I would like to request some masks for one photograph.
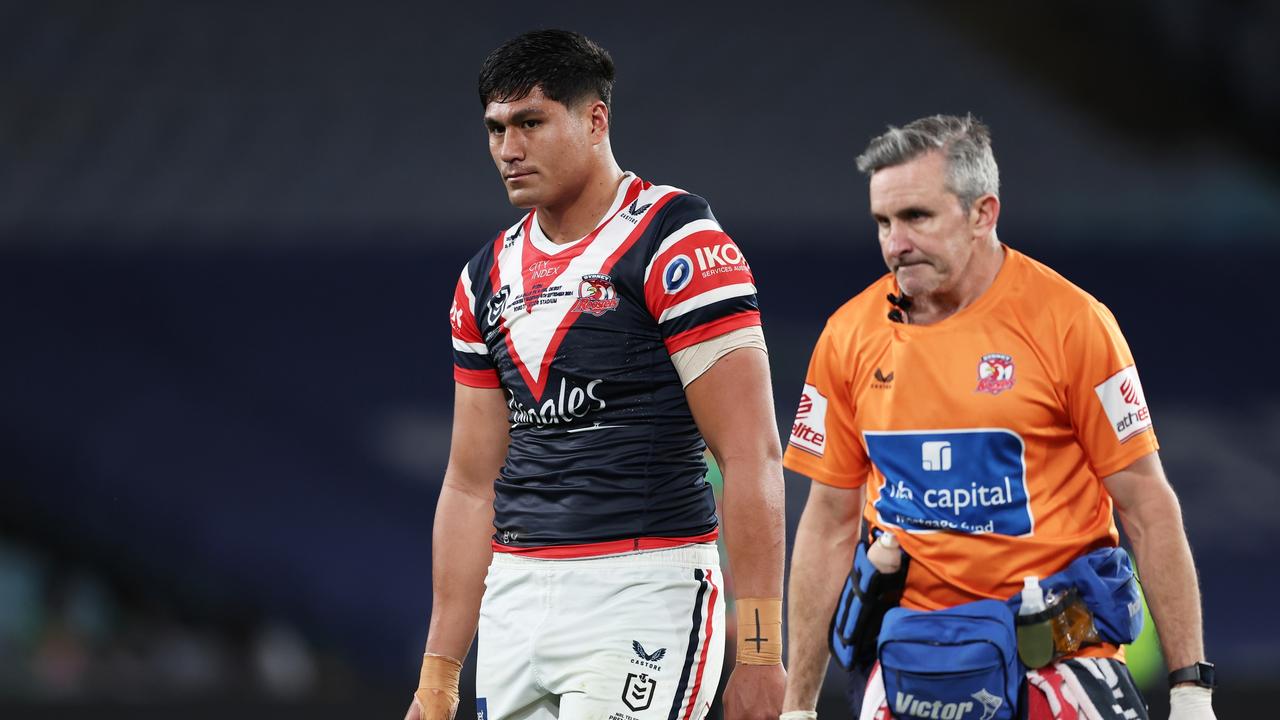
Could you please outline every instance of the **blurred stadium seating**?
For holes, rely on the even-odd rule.
[[[881,272],[860,180],[849,160],[881,126],[929,112],[974,110],[993,125],[1005,186],[1001,239],[1052,265],[1113,308],[1139,360],[1168,471],[1182,498],[1204,585],[1208,647],[1225,680],[1217,706],[1246,713],[1275,682],[1280,653],[1267,604],[1280,582],[1265,570],[1280,528],[1280,383],[1276,381],[1269,302],[1280,255],[1280,160],[1275,141],[1280,59],[1256,34],[1280,29],[1275,8],[1264,4],[1138,3],[1096,39],[1049,31],[1053,12],[997,6],[1054,49],[1052,62],[1018,42],[1002,43],[931,2],[820,9],[802,4],[686,7],[682,18],[514,9],[502,18],[402,1],[367,10],[337,4],[139,2],[0,3],[0,149],[0,371],[7,382],[0,408],[0,717],[62,717],[83,707],[117,717],[169,716],[177,706],[239,717],[398,717],[414,680],[429,613],[430,519],[447,448],[452,385],[444,316],[458,270],[478,245],[513,216],[487,163],[472,84],[479,61],[491,46],[529,26],[568,25],[598,37],[620,64],[613,145],[626,168],[706,194],[755,267],[772,355],[780,426],[788,426],[811,346],[827,314]],[[1222,74],[1135,86],[1118,69],[1191,68],[1209,56]],[[1116,73],[1082,62],[1092,96],[1061,59],[1096,44]],[[808,483],[789,476],[789,517],[794,528]],[[1082,3],[1087,20],[1107,28],[1102,3]],[[1198,98],[1221,113],[1179,114]],[[824,708],[837,707],[839,686],[829,686]]]

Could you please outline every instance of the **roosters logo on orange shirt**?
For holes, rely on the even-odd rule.
[[[1011,388],[1014,383],[1014,363],[1012,357],[1004,354],[993,353],[982,356],[978,366],[978,374],[979,380],[975,392],[985,392],[995,395]]]

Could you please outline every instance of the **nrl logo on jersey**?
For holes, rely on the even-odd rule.
[[[578,313],[587,313],[600,317],[605,313],[616,309],[619,303],[614,285],[609,275],[605,274],[583,274],[578,290],[578,299],[570,311]]]
[[[510,286],[504,285],[499,291],[492,296],[488,302],[487,315],[488,324],[492,326],[497,324],[507,306],[507,302],[510,295]]]

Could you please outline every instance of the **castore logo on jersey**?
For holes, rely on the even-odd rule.
[[[647,203],[642,206],[638,205],[638,198],[632,202],[626,211],[627,219],[631,220],[635,223],[635,218],[637,218],[644,213],[651,207],[653,203]]]

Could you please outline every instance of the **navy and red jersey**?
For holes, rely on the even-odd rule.
[[[761,324],[752,272],[738,247],[721,229],[704,199],[672,187],[653,185],[627,173],[602,224],[582,240],[557,246],[543,235],[534,210],[483,247],[462,270],[451,311],[456,381],[478,388],[503,388],[510,411],[510,450],[496,482],[494,549],[500,551],[570,557],[713,539],[718,525],[712,490],[705,480],[704,442],[696,427],[671,355],[731,331]]]

